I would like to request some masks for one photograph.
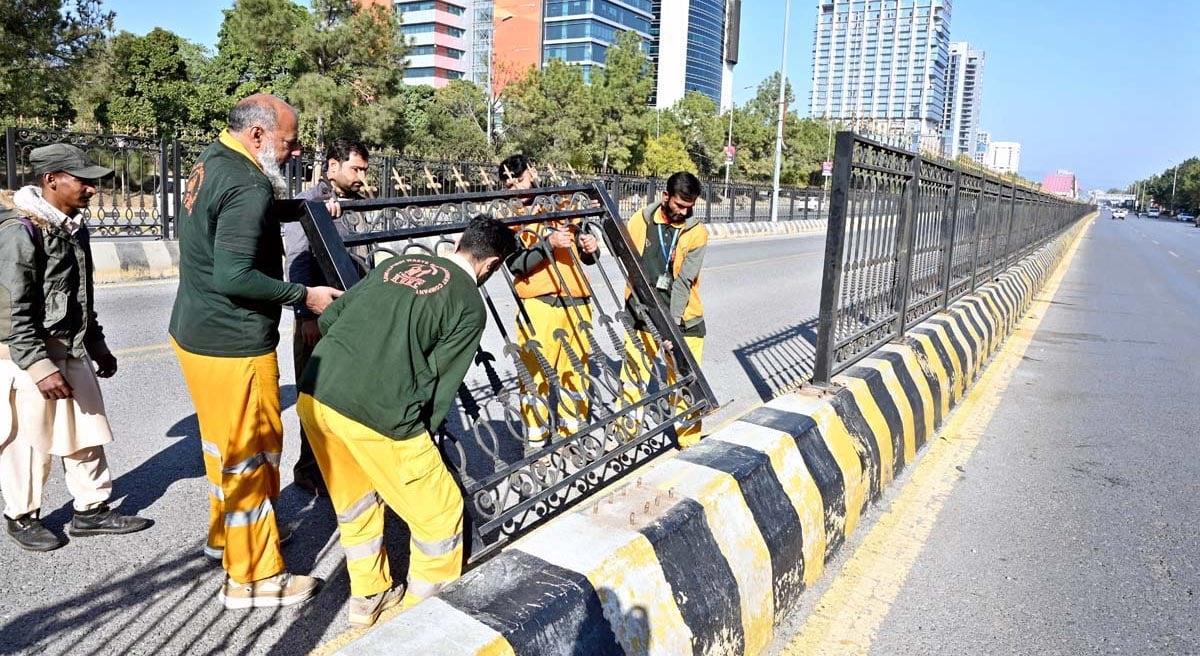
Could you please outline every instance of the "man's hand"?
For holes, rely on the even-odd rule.
[[[61,373],[62,372],[56,372],[37,382],[37,386],[43,397],[48,400],[58,400],[71,398],[72,394],[72,390]]]
[[[297,321],[297,330],[303,343],[310,348],[314,347],[321,338],[321,334],[318,322],[315,318],[299,318]]]
[[[570,248],[573,241],[573,237],[568,227],[561,227],[553,231],[547,239],[552,248],[558,249],[563,248]]]
[[[101,378],[111,378],[117,371],[118,367],[116,358],[112,353],[108,353],[92,358],[97,366],[96,375]]]
[[[593,235],[585,233],[580,236],[579,241],[581,250],[586,254],[595,254],[598,250],[598,239]]]
[[[661,343],[664,349],[669,352],[673,351],[674,347],[673,342],[670,340],[663,339]]]
[[[342,291],[331,287],[323,286],[306,288],[305,306],[314,313],[319,314],[323,312],[334,300],[342,295]]]
[[[325,206],[331,217],[336,218],[340,217],[342,210],[339,202],[335,199],[330,199],[325,202]]]

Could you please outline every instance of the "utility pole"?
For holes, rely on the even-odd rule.
[[[1172,187],[1170,204],[1171,208],[1171,213],[1173,217],[1175,213],[1175,195],[1176,191],[1177,177],[1179,165],[1176,165],[1174,169]]]
[[[732,160],[728,154],[728,149],[732,147],[732,134],[733,130],[734,114],[736,103],[731,99],[729,123],[728,129],[725,171],[725,179],[726,197],[728,197],[728,189],[730,184]]]
[[[785,0],[785,13],[784,30],[780,71],[780,82],[778,104],[778,115],[772,196],[771,211],[771,222],[778,222],[778,212],[780,188],[780,182],[786,102],[785,94],[787,82],[786,70],[787,62],[787,49],[788,31],[790,19],[790,0]]]

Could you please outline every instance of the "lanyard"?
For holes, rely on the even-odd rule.
[[[660,240],[660,245],[664,258],[666,267],[666,271],[670,272],[673,257],[679,236],[682,230],[670,229],[670,232],[674,233],[669,248],[666,244],[664,233],[663,235],[664,224],[657,224]]]

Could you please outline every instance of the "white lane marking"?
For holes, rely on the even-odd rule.
[[[1159,245],[1160,243],[1160,242],[1156,240],[1152,240],[1152,241],[1155,245]]]
[[[1174,257],[1178,258],[1180,256],[1177,254],[1173,251],[1168,251],[1169,254]]]

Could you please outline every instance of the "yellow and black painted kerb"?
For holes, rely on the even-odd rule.
[[[615,491],[547,524],[431,599],[385,623],[345,648],[346,654],[406,653],[436,656],[471,654],[538,656],[632,654],[758,654],[769,644],[775,623],[791,610],[871,505],[932,436],[1009,332],[1087,221],[1083,222],[947,310],[914,327],[904,339],[885,346],[835,378],[830,390],[803,390],[770,401],[675,457],[661,461]]]

